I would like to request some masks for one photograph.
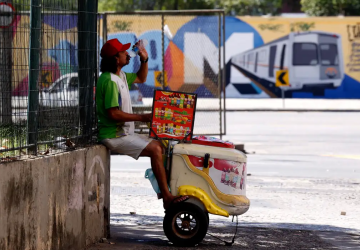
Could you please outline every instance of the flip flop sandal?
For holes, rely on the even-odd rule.
[[[186,201],[191,197],[187,196],[184,200],[178,201],[177,200],[178,200],[184,196],[180,195],[179,197],[175,198],[171,201],[169,205],[165,210],[169,209],[170,208],[174,205],[180,204],[181,203]],[[176,200],[177,202],[175,202]]]

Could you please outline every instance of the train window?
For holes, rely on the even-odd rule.
[[[274,45],[270,47],[269,65],[268,71],[269,77],[274,77],[275,58],[276,58],[277,45]]]
[[[261,62],[265,62],[266,60],[266,50],[263,50],[259,52],[259,56],[258,61]]]
[[[65,78],[61,80],[54,84],[54,85],[50,91],[51,92],[59,92],[63,90],[64,90],[65,84],[66,86],[67,78]]]
[[[302,66],[313,65],[317,65],[318,63],[318,58],[317,45],[313,43],[294,43],[293,46],[293,65],[298,65],[296,66],[304,65]]]
[[[320,51],[321,65],[338,65],[338,52],[337,45],[335,44],[320,44],[319,47],[320,47]]]

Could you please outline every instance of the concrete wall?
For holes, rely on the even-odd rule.
[[[87,245],[109,235],[110,179],[110,155],[104,146],[97,146],[65,153],[54,156],[48,156],[36,159],[6,163],[0,165],[0,250],[7,250],[58,250],[62,249],[71,250],[81,250]]]

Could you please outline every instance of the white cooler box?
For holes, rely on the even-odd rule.
[[[227,215],[215,212],[217,214],[226,216],[233,215],[240,215],[246,212],[249,208],[250,202],[246,195],[246,185],[247,173],[246,162],[247,158],[245,154],[235,149],[233,144],[227,143],[193,140],[193,143],[181,143],[174,146],[172,162],[171,167],[170,184],[171,191],[173,195],[179,195],[179,187],[192,186],[202,190],[206,193],[213,203],[228,213]],[[207,167],[204,167],[204,163],[207,163]],[[208,159],[208,161],[204,162],[204,159]]]

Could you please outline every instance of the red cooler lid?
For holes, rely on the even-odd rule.
[[[235,146],[233,143],[226,141],[224,141],[214,137],[200,136],[196,136],[192,138],[192,144],[195,144],[209,146],[217,147],[232,148],[233,148],[234,150]]]

